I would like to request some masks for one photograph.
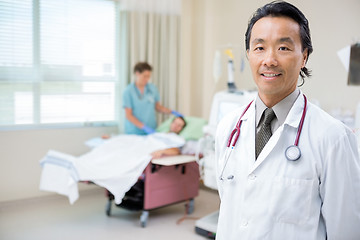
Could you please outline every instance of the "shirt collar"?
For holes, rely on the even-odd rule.
[[[139,98],[143,98],[141,97],[143,96],[148,92],[150,92],[149,83],[146,84],[144,88],[144,92],[142,95],[141,93],[137,86],[136,86],[135,82],[132,82],[133,87],[135,91]]]
[[[260,98],[259,96],[258,96],[255,101],[255,107],[256,127],[259,125],[260,120],[263,113],[266,109],[267,107]],[[276,113],[275,114],[276,116]]]
[[[297,87],[293,92],[286,97],[274,106],[272,108],[276,116],[277,121],[279,126],[283,124],[284,123],[289,112],[298,97],[300,93],[300,91]],[[256,113],[256,125],[257,127],[259,123],[262,115],[266,108],[268,108],[258,96],[256,99],[255,103]]]

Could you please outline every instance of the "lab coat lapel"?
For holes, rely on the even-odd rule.
[[[278,142],[281,135],[283,131],[284,126],[282,125],[275,131],[267,143],[262,150],[257,159],[250,170],[249,174],[251,173],[266,160],[268,156],[272,150]]]
[[[243,117],[242,116],[243,121],[241,129],[241,134],[240,134],[244,139],[243,143],[243,147],[241,147],[242,155],[246,157],[244,157],[244,161],[248,161],[246,165],[251,167],[252,166],[255,159],[255,103],[253,102],[247,112],[245,113]]]
[[[286,118],[285,122],[274,132],[272,136],[259,155],[249,172],[249,174],[251,173],[266,160],[268,156],[274,148],[278,142],[280,138],[284,132],[284,125],[288,125],[294,128],[297,128],[301,118],[304,105],[304,100],[302,92],[300,92],[300,94],[293,106],[290,110],[287,117]],[[253,149],[255,149],[255,136],[252,142],[253,142],[254,146]],[[254,134],[255,134],[255,129],[253,130]],[[288,143],[290,144],[288,145],[292,144],[294,143]],[[255,158],[254,156],[253,159]]]

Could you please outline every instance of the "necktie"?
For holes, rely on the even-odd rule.
[[[255,150],[256,155],[256,159],[272,135],[271,128],[271,121],[275,118],[275,114],[273,110],[271,108],[267,108],[264,112],[264,121],[263,121],[259,131],[256,135],[255,144],[256,149]]]

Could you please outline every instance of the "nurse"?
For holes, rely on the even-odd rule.
[[[313,52],[308,21],[300,10],[287,2],[275,1],[258,9],[250,19],[245,36],[247,54],[253,77],[258,89],[258,96],[254,101],[224,117],[218,126],[215,142],[215,151],[218,187],[221,202],[216,236],[218,240],[266,239],[273,240],[297,239],[316,240],[360,239],[360,162],[355,135],[346,126],[306,100],[305,96],[297,87],[299,77],[304,81],[305,76],[309,77],[310,73],[306,66],[309,55]],[[235,135],[229,145],[229,137],[239,121],[241,117],[239,138]],[[291,152],[286,150],[292,145]]]
[[[139,62],[134,66],[135,81],[127,86],[123,94],[123,106],[125,110],[125,134],[133,134],[142,135],[154,133],[157,125],[156,116],[156,111],[158,112],[170,114],[171,113],[177,116],[182,116],[181,114],[173,110],[171,110],[161,105],[159,101],[160,97],[156,86],[149,82],[151,76],[152,68],[147,62]]]

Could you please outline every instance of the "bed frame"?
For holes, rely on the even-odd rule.
[[[140,222],[142,227],[146,227],[149,216],[149,211],[155,209],[177,203],[187,201],[186,208],[186,213],[191,214],[194,210],[194,198],[198,195],[199,183],[199,167],[194,156],[186,155],[179,155],[152,160],[147,166],[138,182],[125,196],[122,203],[116,206],[132,210],[141,210]],[[113,198],[111,193],[107,192],[108,200],[106,207],[106,214],[110,217]],[[129,201],[143,201],[139,204],[138,202],[129,207]],[[142,196],[137,188],[141,188],[143,183],[143,189]]]

